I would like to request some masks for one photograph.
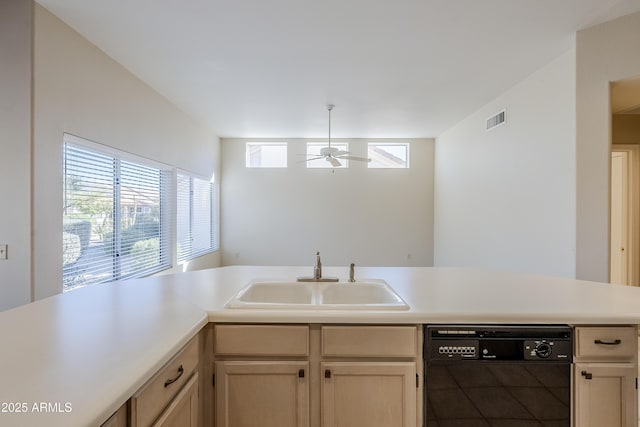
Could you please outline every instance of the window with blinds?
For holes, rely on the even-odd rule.
[[[64,291],[75,287],[132,277],[141,277],[171,267],[169,211],[171,190],[171,169],[131,156],[70,135],[64,135],[64,201],[63,224],[63,279]]]
[[[176,217],[177,237],[177,259],[179,263],[187,261],[218,249],[217,226],[216,216],[218,199],[215,183],[207,181],[178,171],[177,178],[177,213]]]

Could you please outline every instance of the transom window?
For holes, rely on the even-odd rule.
[[[287,168],[287,142],[246,142],[246,167],[251,168]]]
[[[409,168],[409,143],[368,143],[368,157],[372,159],[368,164],[368,168]]]

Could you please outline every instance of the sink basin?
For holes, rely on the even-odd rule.
[[[225,308],[258,309],[288,309],[311,310],[345,310],[349,309],[364,310],[406,310],[410,308],[385,281],[372,279],[355,282],[335,282],[331,283],[321,282],[267,281],[252,281],[226,303]]]
[[[226,304],[226,308],[297,308],[307,306],[314,302],[314,291],[312,286],[295,282],[265,281],[252,282],[244,288]]]
[[[309,304],[312,302],[313,292],[308,286],[287,282],[258,282],[249,287],[239,296],[239,300],[245,302],[270,303],[293,304]]]
[[[321,303],[327,305],[389,305],[404,304],[404,302],[389,286],[384,283],[374,282],[363,282],[361,283],[351,283],[327,286],[322,293],[321,298]]]

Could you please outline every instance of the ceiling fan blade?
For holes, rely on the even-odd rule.
[[[370,160],[372,159],[368,158],[353,156],[341,156],[340,158],[342,159],[359,161],[370,162],[372,161]]]
[[[350,154],[349,153],[348,151],[340,150],[336,151],[333,154],[334,157],[340,157],[346,155]]]
[[[307,159],[298,161],[295,163],[303,163],[308,162],[313,160],[317,160],[325,158],[324,156],[319,156],[321,157],[314,157]]]
[[[334,167],[338,167],[342,165],[339,160],[333,157],[331,157],[327,159]]]

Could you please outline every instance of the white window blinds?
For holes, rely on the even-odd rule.
[[[171,267],[168,201],[171,194],[171,172],[167,169],[136,160],[132,162],[130,154],[121,156],[111,150],[107,153],[91,147],[89,142],[65,134],[64,155],[63,282],[65,291],[80,286],[130,277],[140,277]]]
[[[217,186],[212,182],[178,172],[177,177],[177,262],[184,262],[218,249],[217,216],[217,205],[218,201]]]

